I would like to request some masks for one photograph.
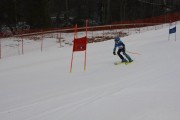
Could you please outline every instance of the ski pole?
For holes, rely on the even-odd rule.
[[[127,51],[127,52],[132,54],[141,55],[140,53]]]

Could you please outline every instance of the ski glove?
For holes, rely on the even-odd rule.
[[[113,52],[114,55],[117,55],[115,54],[117,53]]]

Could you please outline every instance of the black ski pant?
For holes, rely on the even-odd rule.
[[[128,60],[130,63],[132,61],[131,57],[125,52],[125,47],[123,47],[123,48],[118,50],[117,53],[119,57],[123,60],[125,58],[121,55],[121,51],[123,54]]]
[[[122,51],[124,55],[125,51],[125,47],[121,48],[123,49],[118,49],[117,53],[119,57],[123,60],[124,58],[121,54]]]

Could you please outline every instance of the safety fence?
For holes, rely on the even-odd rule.
[[[48,29],[38,30],[24,31],[16,35],[10,36],[1,36],[0,41],[0,59],[3,58],[11,56],[20,55],[27,53],[31,51],[40,51],[47,50],[47,48],[56,46],[57,47],[61,48],[62,47],[70,46],[72,45],[74,28],[65,28],[61,29]],[[147,31],[160,29],[165,27],[169,27],[169,23],[161,24],[163,23],[157,22],[158,23],[152,22],[154,23],[147,22],[141,23],[140,24],[138,20],[134,23],[130,23],[130,21],[127,25],[126,23],[120,24],[116,24],[100,26],[89,26],[88,29],[88,36],[87,34],[88,39],[88,43],[99,42],[112,39],[114,38],[114,36],[120,35],[121,37],[133,34],[141,33]],[[79,37],[85,34],[85,27],[79,27],[81,28],[77,28],[78,34]],[[175,17],[176,19],[173,19],[173,21],[180,18],[179,17]]]
[[[112,23],[115,24],[125,24],[136,23],[134,24],[139,23],[154,23],[155,24],[160,23],[158,24],[167,23],[178,21],[180,20],[180,12],[175,12],[177,13],[172,13],[159,16],[149,18],[134,20],[128,21],[116,22]]]

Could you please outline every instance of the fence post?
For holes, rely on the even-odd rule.
[[[57,31],[56,39],[59,40],[59,44],[60,44],[59,48],[61,48],[60,40],[59,35],[59,33]]]
[[[43,29],[42,31],[42,35],[41,38],[42,36],[41,45],[41,51],[42,53],[43,45]]]
[[[17,37],[18,45],[18,55],[20,55],[20,43],[19,43],[21,39],[21,37]]]
[[[104,29],[103,31],[103,42],[105,38],[104,35]]]
[[[61,33],[60,31],[60,36],[59,38],[58,36],[60,47],[61,49]],[[57,35],[59,36],[59,34]]]
[[[22,40],[22,54],[24,54],[24,49],[23,48],[24,47],[23,43],[24,45],[23,40],[23,35],[21,38]]]
[[[93,38],[93,27],[92,29],[92,40]]]
[[[140,34],[141,27],[139,23],[139,32]]]
[[[116,30],[116,34],[118,35],[118,28],[119,27],[115,26]]]
[[[92,42],[93,44],[95,40],[93,32],[94,32],[94,29],[92,27]]]

